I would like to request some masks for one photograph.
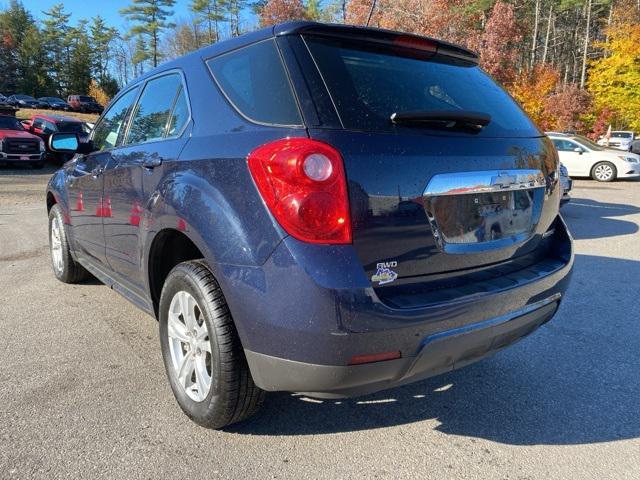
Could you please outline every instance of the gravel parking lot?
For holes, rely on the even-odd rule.
[[[0,170],[0,350],[0,479],[115,478],[297,478],[578,479],[638,479],[640,464],[640,181],[604,184],[583,180],[575,182],[572,202],[562,210],[576,240],[576,262],[572,285],[556,318],[532,336],[492,358],[462,370],[408,386],[353,400],[319,401],[288,393],[271,394],[260,416],[222,432],[199,428],[182,414],[165,379],[155,321],[97,281],[71,287],[55,281],[49,263],[44,187],[52,171]]]

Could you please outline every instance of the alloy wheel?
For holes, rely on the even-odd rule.
[[[607,181],[611,179],[614,173],[612,167],[606,164],[601,164],[596,167],[594,171],[595,178],[601,181]]]
[[[209,339],[209,332],[203,314],[194,297],[186,291],[179,291],[173,296],[169,310],[167,332],[172,363],[175,375],[179,384],[190,398],[197,402],[203,401],[207,396],[211,387],[211,345]]]
[[[50,245],[53,267],[57,273],[62,273],[64,269],[62,246],[62,228],[59,219],[56,215],[52,220],[50,238]]]

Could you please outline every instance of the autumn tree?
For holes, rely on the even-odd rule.
[[[588,80],[588,89],[594,97],[594,103],[597,110],[608,108],[614,112],[614,118],[619,122],[620,126],[640,131],[640,66],[640,24],[632,24],[624,22],[612,26],[606,30],[607,38],[604,42],[599,42],[598,46],[604,49],[606,55],[602,58],[591,62]]]
[[[479,51],[480,55],[481,66],[498,81],[504,84],[508,84],[512,82],[517,71],[516,66],[519,56],[519,49],[522,38],[521,29],[517,22],[513,5],[502,1],[497,1],[493,8],[481,38]]]
[[[543,108],[544,122],[546,123],[545,128],[560,131],[582,131],[586,128],[584,119],[585,113],[589,111],[591,106],[591,97],[588,92],[581,88],[576,84],[570,84],[563,86],[559,86],[556,91],[545,98]]]
[[[301,0],[270,0],[259,10],[259,20],[262,27],[276,24],[284,21],[308,19],[307,11]]]
[[[21,56],[20,49],[24,42],[26,36],[29,32],[29,27],[34,26],[34,20],[30,13],[26,10],[21,2],[17,0],[12,0],[4,11],[0,12],[0,92],[10,92],[15,90],[21,77],[18,71],[21,62],[24,64],[32,61]],[[22,54],[28,54],[24,50]]]
[[[546,115],[545,108],[546,98],[553,93],[556,89],[560,79],[558,71],[550,66],[538,64],[532,69],[522,71],[516,78],[510,89],[511,93],[524,109],[538,125],[541,129],[549,129],[550,125],[549,119]]]

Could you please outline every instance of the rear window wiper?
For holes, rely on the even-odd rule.
[[[479,131],[491,122],[491,115],[482,112],[462,110],[425,110],[423,111],[417,111],[395,112],[391,114],[390,120],[393,124],[397,125],[406,124],[404,125],[422,126],[429,128],[456,129],[462,129],[474,131]]]

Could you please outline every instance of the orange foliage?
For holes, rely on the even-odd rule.
[[[515,80],[509,89],[511,93],[520,103],[524,109],[538,125],[541,129],[546,130],[551,128],[550,122],[546,115],[545,108],[545,101],[548,96],[556,90],[560,77],[557,70],[545,64],[536,65],[532,70],[526,70],[517,75]]]
[[[304,20],[308,19],[308,15],[301,0],[269,0],[259,11],[258,15],[259,17],[261,27],[272,25],[282,22],[294,20]]]

